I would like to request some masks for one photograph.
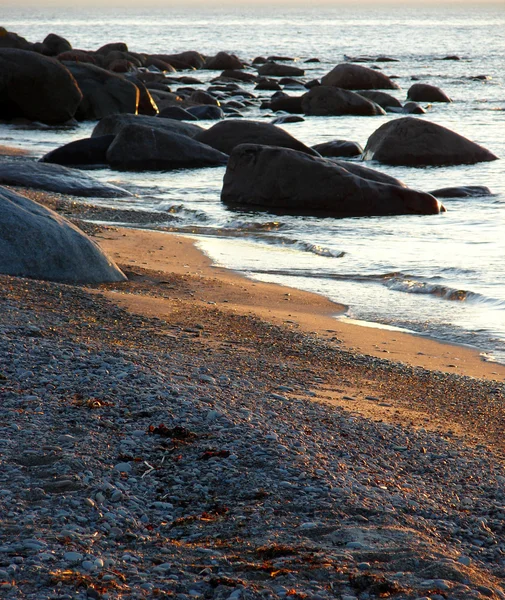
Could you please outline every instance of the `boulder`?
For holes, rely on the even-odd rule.
[[[175,106],[166,106],[159,114],[160,117],[173,119],[181,121],[196,121],[199,119],[186,110],[181,107]]]
[[[198,134],[205,130],[201,127],[194,124],[186,123],[170,118],[153,117],[143,115],[121,114],[116,114],[103,118],[95,127],[92,133],[92,137],[102,136],[110,134],[117,135],[121,129],[127,125],[134,124],[145,126],[163,131],[173,132],[193,138]]]
[[[153,54],[152,57],[159,59],[171,65],[176,69],[201,69],[205,63],[206,59],[199,52],[193,51],[186,51],[176,54]]]
[[[199,120],[212,120],[223,119],[225,115],[223,111],[220,107],[211,105],[200,105],[196,106],[192,106],[187,108],[187,112],[194,116]]]
[[[443,188],[428,192],[432,195],[438,198],[462,198],[484,196],[492,195],[491,190],[485,186],[459,186],[453,187]]]
[[[441,209],[440,203],[432,195],[407,188],[378,182],[357,176],[341,166],[327,159],[310,156],[290,149],[249,144],[236,147],[230,157],[224,178],[221,199],[226,204],[260,208],[284,212],[331,216],[366,216],[400,214],[438,214]]]
[[[360,90],[358,94],[365,98],[377,104],[386,110],[391,107],[402,109],[402,105],[400,101],[391,95],[385,92],[373,90]]]
[[[96,50],[96,53],[105,56],[112,52],[128,52],[128,47],[126,43],[120,42],[114,43],[108,43],[102,46]]]
[[[279,77],[283,77],[287,76],[291,77],[298,76],[302,76],[306,73],[304,70],[299,68],[288,65],[280,64],[273,62],[268,62],[258,67],[258,74],[261,76],[272,77],[270,76]]]
[[[274,94],[271,99],[269,104],[271,111],[282,111],[287,112],[291,114],[303,114],[304,110],[302,106],[302,96],[290,96],[284,93],[279,93],[278,95]]]
[[[376,170],[364,166],[360,163],[341,160],[337,158],[328,158],[334,163],[361,178],[381,183],[384,183],[399,187],[407,187],[402,181],[392,176]]]
[[[33,44],[27,41],[24,37],[20,36],[16,33],[7,31],[4,27],[0,27],[0,49],[4,48],[8,48],[32,51]]]
[[[15,276],[75,284],[90,284],[125,281],[126,277],[119,269],[104,253],[97,244],[69,221],[56,213],[23,196],[0,186],[0,273]]]
[[[377,71],[360,65],[347,63],[342,63],[333,68],[329,73],[322,77],[321,84],[325,86],[332,86],[350,90],[383,89],[399,89],[399,86],[383,73]]]
[[[221,72],[220,78],[232,79],[233,80],[245,82],[247,83],[256,81],[257,76],[252,73],[247,72],[235,69],[226,69]]]
[[[111,167],[122,170],[170,170],[184,168],[195,168],[225,165],[229,156],[206,145],[186,136],[167,131],[163,131],[140,125],[131,124],[123,127],[117,135],[107,151],[107,159]]]
[[[269,79],[265,77],[257,78],[257,83],[254,90],[277,91],[279,91],[283,88],[274,80]]]
[[[318,152],[322,157],[346,157],[361,156],[363,149],[358,143],[350,141],[337,139],[312,146],[312,148]]]
[[[54,33],[50,33],[45,38],[42,43],[45,49],[48,56],[56,56],[64,52],[72,51],[72,47],[70,43],[64,38]]]
[[[71,61],[81,63],[87,63],[95,65],[97,64],[97,57],[91,53],[83,50],[75,49],[73,50],[67,51],[60,54],[57,57],[58,60],[63,63],[66,61]]]
[[[449,103],[453,101],[438,87],[432,85],[420,83],[415,83],[409,89],[407,95],[408,100],[411,100],[417,102],[442,102]]]
[[[136,85],[129,81],[119,74],[112,73],[95,65],[69,62],[64,63],[75,78],[84,96],[74,116],[79,120],[95,120],[118,113],[137,113],[140,93]]]
[[[426,111],[422,106],[415,102],[406,102],[402,108],[402,112],[406,114],[426,114]]]
[[[176,72],[176,69],[169,63],[162,60],[151,55],[147,55],[144,60],[144,66],[148,68],[153,66],[161,72]]]
[[[128,73],[123,76],[128,80],[133,83],[137,88],[139,92],[137,111],[138,114],[150,116],[154,116],[158,114],[158,107],[150,92],[143,82],[133,73]]]
[[[392,120],[384,124],[371,135],[366,145],[363,156],[364,160],[374,160],[393,165],[416,166],[433,166],[467,164],[496,160],[496,156],[481,146],[446,128],[431,122],[411,117],[405,117]]]
[[[284,130],[269,123],[245,120],[229,119],[218,123],[197,135],[195,139],[229,155],[233,149],[240,144],[251,143],[290,148],[316,156],[316,152],[299,141]]]
[[[191,92],[189,97],[189,101],[196,104],[209,105],[219,106],[220,102],[210,93],[203,90],[195,90]]]
[[[129,192],[119,187],[101,182],[78,170],[56,164],[20,161],[0,162],[0,184],[38,189],[65,194],[87,197],[116,198],[130,196]]]
[[[239,58],[235,55],[224,52],[220,52],[212,57],[207,58],[203,67],[204,69],[215,70],[226,70],[243,69],[244,65]]]
[[[298,115],[295,115],[292,114],[288,115],[282,115],[272,120],[271,123],[275,125],[278,125],[290,123],[304,122],[305,120],[304,118]]]
[[[0,49],[0,119],[9,120],[19,117],[52,125],[64,123],[74,117],[82,98],[82,94],[76,81],[69,71],[56,59],[25,50],[11,49]]]
[[[114,139],[115,135],[107,135],[105,136],[87,138],[74,141],[57,148],[43,156],[40,160],[40,162],[57,164],[62,165],[82,166],[99,165],[107,165],[106,152]]]
[[[302,96],[301,103],[304,114],[312,116],[335,116],[353,114],[351,115],[369,116],[384,115],[385,111],[380,106],[356,93],[348,90],[326,85],[314,87]]]

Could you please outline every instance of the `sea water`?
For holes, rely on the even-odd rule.
[[[74,48],[95,49],[108,42],[124,41],[132,52],[171,53],[192,49],[210,55],[224,49],[249,62],[257,56],[281,55],[297,58],[294,64],[305,69],[305,81],[321,77],[350,55],[390,56],[399,62],[377,63],[386,75],[394,76],[401,89],[391,93],[404,102],[408,88],[416,81],[439,85],[454,101],[450,104],[433,104],[422,118],[447,127],[486,147],[502,160],[471,165],[417,168],[367,164],[426,192],[446,186],[487,185],[493,193],[487,196],[444,200],[448,212],[431,216],[397,216],[341,219],[304,216],[279,216],[263,212],[230,210],[219,202],[224,168],[133,173],[96,170],[92,175],[135,191],[133,198],[95,201],[104,205],[167,212],[166,229],[195,236],[200,247],[218,264],[241,272],[248,276],[316,292],[347,306],[345,316],[360,321],[396,326],[441,340],[475,346],[489,359],[505,362],[505,13],[505,6],[427,8],[401,7],[374,8],[357,5],[353,7],[267,8],[62,9],[3,8],[1,25],[33,41],[40,41],[51,31],[68,39]],[[369,136],[381,125],[398,115],[375,116],[307,117],[306,121],[282,126],[308,146],[337,138],[355,141],[364,146]],[[67,142],[89,136],[95,123],[84,123],[74,130],[49,129],[35,130],[12,125],[0,125],[0,143],[29,148],[38,156]],[[243,113],[245,117],[270,121],[273,114],[254,106]],[[217,75],[213,71],[191,73],[205,83]],[[289,94],[302,94],[302,89],[289,89]],[[253,92],[252,83],[241,87]],[[442,60],[455,55],[461,60]],[[316,57],[321,62],[303,62]]]

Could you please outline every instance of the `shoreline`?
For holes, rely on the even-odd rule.
[[[247,278],[241,274],[213,265],[211,259],[201,250],[196,247],[198,242],[191,236],[141,229],[119,228],[115,231],[109,230],[95,236],[96,240],[114,261],[122,265],[136,265],[150,270],[196,276],[203,279],[221,280],[221,284],[210,286],[200,285],[197,298],[199,302],[215,302],[221,308],[245,314],[254,314],[277,325],[283,324],[317,336],[343,349],[427,369],[467,376],[505,381],[505,365],[484,361],[477,349],[439,341],[409,332],[395,331],[380,327],[368,326],[338,318],[345,307],[319,295],[276,284],[266,283]],[[139,303],[131,301],[129,305],[136,310],[148,310],[151,315],[162,307],[142,308]],[[121,305],[129,303],[123,298]]]

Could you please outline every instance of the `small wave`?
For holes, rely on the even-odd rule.
[[[233,221],[229,223],[230,227],[238,230],[247,231],[278,231],[284,228],[286,224],[279,222],[275,221],[261,222],[252,222],[252,223],[240,221]]]
[[[184,218],[190,218],[195,220],[198,222],[206,222],[210,220],[207,214],[202,211],[185,207],[183,204],[179,204],[175,205],[165,206],[160,206],[159,209],[170,214],[178,216]]]

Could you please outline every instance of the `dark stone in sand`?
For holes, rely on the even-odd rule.
[[[290,149],[249,144],[237,146],[230,156],[224,179],[221,198],[224,203],[229,204],[288,212],[334,216],[365,216],[399,214],[437,214],[440,210],[440,202],[428,194],[407,188],[380,183],[357,176],[331,160],[314,157]]]
[[[318,144],[311,147],[324,157],[350,157],[362,155],[363,149],[358,143],[345,140],[333,140],[331,141]]]
[[[420,83],[416,83],[409,88],[407,95],[408,100],[419,102],[442,102],[449,103],[453,101],[438,87],[432,85]]]
[[[212,57],[207,58],[202,68],[212,70],[224,70],[228,69],[232,70],[237,69],[243,69],[244,65],[239,58],[235,55],[229,54],[225,52],[220,52]]]
[[[271,123],[275,125],[277,125],[289,123],[293,123],[302,122],[306,120],[302,117],[297,115],[283,115],[274,119]]]
[[[121,129],[127,125],[133,124],[142,125],[162,131],[167,131],[185,135],[192,138],[205,130],[201,127],[195,124],[185,123],[171,118],[151,117],[142,115],[120,114],[115,115],[111,115],[102,119],[95,127],[92,133],[92,137],[111,134],[116,135]]]
[[[72,51],[72,47],[70,43],[64,38],[54,33],[50,33],[42,42],[45,50],[44,54],[46,54],[49,56],[56,56],[64,52]]]
[[[144,126],[131,124],[124,127],[119,131],[107,152],[107,160],[113,168],[124,170],[170,170],[182,168],[194,168],[218,166],[226,164],[228,156],[206,145],[186,136],[166,131],[162,131]]]
[[[105,136],[87,138],[71,142],[60,147],[44,155],[39,162],[51,163],[69,166],[107,165],[106,153],[115,136],[113,135],[107,135]]]
[[[387,108],[392,107],[402,108],[401,102],[397,99],[389,94],[385,92],[373,90],[363,90],[359,91],[359,95],[377,104],[386,110]]]
[[[166,106],[159,114],[160,117],[173,119],[181,121],[197,121],[198,119],[197,117],[181,107],[175,106]]]
[[[261,66],[257,69],[259,75],[263,76],[272,77],[270,76],[279,77],[283,77],[288,76],[292,77],[297,76],[302,76],[306,73],[304,70],[299,68],[288,65],[280,64],[272,62],[267,62]]]
[[[0,184],[25,187],[84,197],[92,197],[113,198],[130,196],[131,194],[125,190],[113,185],[103,183],[76,169],[72,169],[56,164],[21,161],[0,162]]]
[[[440,125],[411,117],[405,117],[390,121],[384,124],[371,135],[365,148],[363,156],[364,160],[374,160],[393,165],[418,166],[429,166],[468,164],[496,160],[496,156],[481,146]]]
[[[125,281],[126,277],[92,240],[70,222],[56,213],[23,196],[0,186],[0,272],[9,275],[76,284],[81,283],[90,284],[108,282]]]
[[[491,190],[485,186],[459,186],[453,187],[443,188],[428,192],[432,195],[439,198],[462,198],[484,196],[492,195]]]
[[[272,124],[254,121],[230,119],[218,123],[209,129],[197,135],[195,139],[201,142],[228,154],[238,145],[248,143],[262,144],[281,147],[290,148],[312,155],[319,156],[315,151],[311,149],[282,129]]]
[[[344,63],[338,65],[321,79],[322,86],[332,86],[350,90],[383,89],[399,89],[399,86],[395,83],[386,75],[375,70],[360,65]]]
[[[198,106],[187,107],[187,111],[194,116],[199,120],[214,120],[221,119],[225,116],[223,111],[220,107],[211,105],[202,105]]]
[[[370,116],[382,115],[386,113],[379,105],[351,91],[331,86],[324,85],[315,87],[301,97],[301,102],[303,111],[306,115],[317,116],[333,116],[353,114],[353,115]]]
[[[136,114],[138,105],[139,91],[134,84],[121,75],[112,73],[95,65],[78,63],[65,61],[65,65],[74,76],[83,94],[83,98],[74,116],[79,120],[95,120],[118,113],[129,113]]]
[[[23,118],[53,125],[63,123],[73,118],[82,98],[82,94],[73,76],[60,62],[55,59],[25,50],[11,49],[0,49],[0,119],[7,120],[18,118]]]

